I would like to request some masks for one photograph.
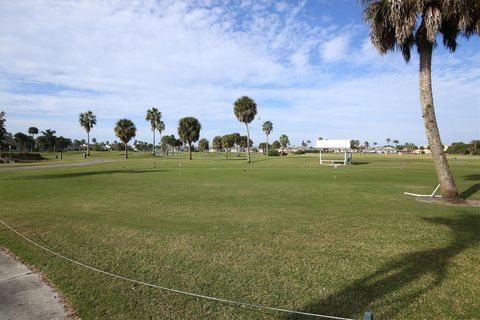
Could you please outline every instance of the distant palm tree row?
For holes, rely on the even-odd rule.
[[[214,138],[212,144],[215,149],[225,149],[230,150],[236,143],[238,147],[246,147],[247,151],[247,162],[251,163],[250,149],[252,144],[250,136],[249,124],[254,120],[257,113],[257,104],[253,99],[247,96],[242,96],[235,101],[233,105],[234,113],[238,120],[245,124],[247,134],[246,138],[237,133]],[[192,145],[199,140],[200,136],[201,126],[200,122],[195,117],[183,117],[179,121],[177,129],[181,142],[188,144],[189,154],[189,159],[192,160]],[[152,156],[156,155],[155,141],[156,139],[156,130],[160,135],[160,141],[166,145],[178,145],[174,136],[161,137],[161,133],[165,130],[165,124],[162,120],[162,114],[157,108],[153,107],[147,110],[146,119],[150,124],[153,136],[152,143]],[[136,128],[133,122],[128,119],[120,119],[116,124],[114,131],[116,135],[125,145],[125,158],[128,159],[128,144],[130,140],[136,136]],[[90,132],[97,123],[96,117],[91,110],[79,114],[79,123],[84,128],[87,133],[87,151],[86,156],[90,156]],[[266,146],[267,150],[266,154],[268,157],[268,137],[273,130],[273,125],[271,121],[266,121],[262,128],[266,135]],[[209,146],[208,140],[202,138],[199,142],[199,150],[205,152]],[[288,138],[284,134],[280,140],[280,145],[286,147],[289,143]]]

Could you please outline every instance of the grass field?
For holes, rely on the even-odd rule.
[[[480,319],[480,208],[420,203],[402,192],[430,193],[437,183],[430,156],[353,155],[356,165],[335,168],[318,165],[318,154],[268,158],[254,156],[254,164],[247,165],[244,158],[194,154],[194,161],[187,161],[185,156],[153,158],[147,154],[131,153],[131,160],[80,167],[0,172],[0,218],[27,236],[41,244],[72,258],[107,271],[154,284],[217,297],[302,311],[360,319],[366,310],[372,310],[377,319]],[[82,319],[298,319],[284,314],[240,308],[165,292],[114,279],[77,266],[40,250],[1,226],[0,243],[43,272],[59,289]],[[449,161],[463,197],[480,200],[480,157],[460,157],[455,161]],[[122,159],[121,153],[93,153],[92,159]],[[80,160],[80,154],[65,153],[65,161]]]

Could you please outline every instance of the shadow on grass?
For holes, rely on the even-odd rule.
[[[467,175],[463,177],[467,179],[465,180],[476,180],[480,181],[480,174],[470,174],[472,175]]]
[[[104,175],[119,174],[117,173],[124,174],[133,174],[157,172],[161,172],[166,170],[154,169],[143,170],[127,169],[121,169],[117,170],[94,171],[80,172],[63,173],[53,174],[41,174],[33,176],[26,176],[14,177],[7,179],[1,179],[4,180],[40,180],[49,179],[70,178],[74,178],[91,176]]]
[[[229,158],[223,157],[225,158],[218,158],[214,160],[223,161],[234,161],[238,160],[247,161],[247,158],[245,157],[241,157],[233,156],[231,157],[227,157]]]
[[[354,161],[353,160],[352,165],[365,165],[370,164],[370,162],[360,161]]]
[[[428,222],[448,227],[454,237],[446,247],[418,251],[402,255],[386,263],[375,272],[355,281],[340,291],[304,307],[301,311],[354,318],[360,316],[366,311],[372,308],[376,319],[387,319],[394,318],[400,311],[405,309],[428,291],[442,284],[447,276],[450,260],[466,249],[480,243],[480,215],[463,214],[456,218],[447,218],[439,217],[422,219]],[[293,316],[285,319],[302,319],[301,317]],[[414,284],[421,280],[421,284]]]
[[[464,199],[467,199],[480,190],[480,183],[479,185],[478,183],[473,185],[464,191],[459,194],[460,197]]]

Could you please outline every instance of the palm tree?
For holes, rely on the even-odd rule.
[[[55,151],[56,147],[56,142],[57,138],[55,135],[56,131],[51,129],[47,129],[47,130],[41,132],[43,135],[41,140],[45,146],[50,151]]]
[[[6,120],[6,114],[4,111],[0,111],[0,150],[2,150],[4,145],[6,145],[6,140],[7,132],[5,124]]]
[[[220,136],[215,136],[212,142],[212,146],[217,152],[221,151],[222,147],[222,137]]]
[[[160,120],[158,123],[157,129],[159,133],[159,141],[161,141],[161,135],[164,130],[165,132],[165,124],[164,122]]]
[[[247,162],[251,164],[250,149],[250,140],[249,129],[248,124],[253,121],[257,113],[257,106],[254,100],[247,96],[243,96],[235,101],[234,106],[234,113],[239,121],[245,123],[247,130]]]
[[[199,150],[203,152],[204,154],[208,151],[209,147],[209,141],[207,139],[203,138],[199,140]]]
[[[134,124],[131,120],[125,119],[120,119],[116,124],[114,131],[117,137],[124,143],[125,149],[125,159],[128,159],[128,143],[132,138],[136,136],[136,128]]]
[[[184,141],[188,142],[189,146],[189,160],[192,160],[192,143],[198,140],[200,135],[201,125],[197,119],[193,117],[186,117],[181,119],[180,118],[178,129],[179,137]]]
[[[62,136],[61,136],[57,138],[56,143],[57,150],[60,152],[60,159],[63,159],[63,151],[68,147],[72,145],[72,143],[71,139],[66,138]]]
[[[279,140],[278,140],[281,146],[282,150],[282,155],[284,150],[290,143],[288,136],[284,134],[282,134],[279,138]]]
[[[28,133],[32,135],[33,140],[35,139],[35,135],[39,133],[39,132],[38,128],[34,127],[30,127],[28,130]],[[35,146],[34,142],[31,146],[31,152],[33,152],[33,149]]]
[[[386,138],[386,145],[388,146],[391,141],[391,139],[390,138]]]
[[[364,17],[371,30],[370,37],[373,44],[381,54],[385,54],[389,51],[400,50],[406,62],[410,61],[410,50],[415,45],[419,54],[419,75],[420,99],[426,132],[443,198],[458,198],[458,191],[446,158],[438,129],[434,108],[431,75],[432,52],[436,44],[436,36],[440,33],[443,37],[443,44],[452,52],[456,50],[458,34],[468,37],[480,33],[480,2],[476,0],[439,0],[435,1],[427,0],[408,1],[362,0],[365,6]]]
[[[161,113],[157,108],[153,107],[153,108],[147,110],[147,114],[145,119],[150,122],[153,135],[153,140],[152,155],[155,156],[155,132],[158,128],[159,124],[161,120]]]
[[[87,134],[87,156],[90,156],[90,151],[89,140],[90,142],[89,135],[90,131],[96,124],[96,116],[91,112],[93,111],[87,111],[87,112],[79,114],[79,121],[81,126],[86,130]]]
[[[263,131],[266,135],[266,155],[268,158],[268,146],[269,146],[268,142],[268,138],[269,134],[273,131],[273,125],[271,121],[267,121],[263,123],[262,129]]]

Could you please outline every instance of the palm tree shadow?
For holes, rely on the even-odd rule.
[[[473,185],[458,195],[462,198],[465,199],[467,199],[480,190],[480,183],[478,183]]]
[[[464,176],[465,179],[468,180],[476,180],[480,181],[480,174],[472,174]]]
[[[451,259],[469,247],[476,245],[480,242],[480,216],[471,214],[463,214],[456,218],[422,218],[426,221],[446,226],[450,229],[454,238],[446,247],[418,251],[402,255],[385,264],[375,272],[365,277],[355,281],[340,291],[304,307],[302,311],[312,313],[316,313],[355,318],[360,318],[363,313],[369,309],[373,310],[376,319],[388,319],[393,318],[402,310],[406,308],[423,294],[439,285],[445,280]],[[411,285],[421,280],[429,279],[427,286]],[[302,319],[298,316],[290,316],[285,319]]]
[[[123,174],[134,174],[143,173],[160,172],[166,170],[156,169],[141,170],[135,169],[124,169],[122,170],[121,169],[117,170],[91,171],[78,172],[74,172],[53,174],[44,174],[28,176],[12,177],[7,180],[41,180],[49,179],[70,178],[74,178],[92,176],[102,175]],[[1,179],[6,180],[8,179]]]

